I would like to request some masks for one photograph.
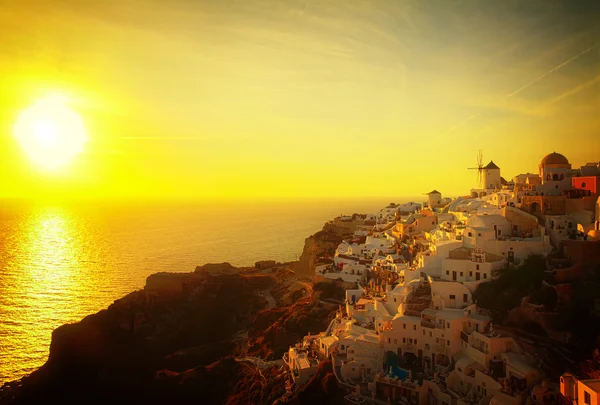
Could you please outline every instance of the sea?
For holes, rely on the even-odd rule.
[[[282,262],[299,259],[306,238],[320,230],[325,222],[341,214],[373,213],[393,202],[421,201],[422,197],[395,199],[385,198],[251,202],[236,201],[220,202],[123,202],[91,201],[43,203],[0,200],[0,384],[23,377],[42,365],[47,359],[52,330],[63,324],[75,322],[108,306],[117,299],[144,286],[147,277],[154,272],[191,272],[197,265],[227,261],[236,266],[252,266],[256,261],[270,259]]]

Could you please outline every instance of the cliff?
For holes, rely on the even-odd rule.
[[[304,245],[303,251],[297,263],[293,266],[293,270],[299,277],[306,278],[310,278],[314,277],[316,264],[320,257],[329,257],[333,256],[338,245],[345,239],[351,238],[358,225],[364,224],[364,221],[359,219],[350,221],[343,221],[337,218],[325,224],[322,230],[307,238]]]
[[[209,388],[228,383],[226,379],[221,379],[222,372],[207,367],[224,356],[236,351],[238,344],[234,336],[239,330],[248,328],[257,312],[265,306],[265,299],[253,294],[258,278],[239,275],[212,275],[200,272],[181,274],[160,273],[149,277],[146,290],[133,292],[116,301],[109,307],[76,323],[61,326],[53,332],[48,360],[41,368],[19,382],[6,385],[0,390],[0,404],[31,404],[44,402],[113,403],[161,403],[160,398],[165,399],[164,376],[189,372],[181,379],[185,380],[191,375],[214,375],[215,379],[207,377],[206,403],[221,403],[221,393],[216,389],[212,395]],[[167,401],[171,403],[187,403],[186,395],[177,396],[182,401]],[[177,383],[176,388],[184,391],[190,387]]]
[[[21,380],[0,387],[0,405],[38,404],[43,402],[101,404],[109,403],[180,404],[196,403],[213,404],[269,404],[286,402],[303,403],[319,398],[336,399],[341,394],[326,365],[306,388],[292,394],[286,393],[286,371],[277,363],[268,368],[258,369],[245,356],[260,356],[267,360],[278,359],[289,347],[310,332],[316,333],[325,329],[334,311],[319,302],[320,292],[314,293],[309,283],[297,281],[293,272],[284,268],[268,274],[255,269],[243,269],[235,275],[227,265],[205,266],[192,273],[158,273],[148,277],[144,290],[136,291],[116,301],[109,307],[76,323],[62,326],[53,331],[49,358],[41,368]],[[292,304],[272,307],[265,298],[275,287],[288,283],[278,300]],[[291,285],[307,290],[297,295]]]

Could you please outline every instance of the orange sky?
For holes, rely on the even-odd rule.
[[[476,175],[465,168],[474,166],[478,149],[500,166],[504,177],[535,170],[542,156],[555,150],[567,156],[575,166],[600,159],[600,13],[599,3],[533,2],[364,1],[170,0],[81,2],[75,1],[7,0],[0,13],[0,196],[27,197],[43,195],[123,197],[167,196],[196,198],[410,196],[437,189],[446,195],[466,194],[476,183]],[[19,112],[50,90],[67,94],[84,120],[90,137],[84,152],[59,173],[43,172],[29,161],[11,134]]]

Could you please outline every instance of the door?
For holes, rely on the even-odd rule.
[[[480,280],[480,272],[476,272],[476,281]]]
[[[508,251],[508,262],[510,263],[514,263],[514,251]]]
[[[457,273],[458,272],[454,271],[452,273],[452,280],[455,281],[457,280]]]

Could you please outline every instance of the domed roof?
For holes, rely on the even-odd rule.
[[[552,153],[547,155],[542,159],[541,164],[542,165],[559,164],[563,164],[568,165],[569,163],[568,159],[563,155],[555,152]]]

